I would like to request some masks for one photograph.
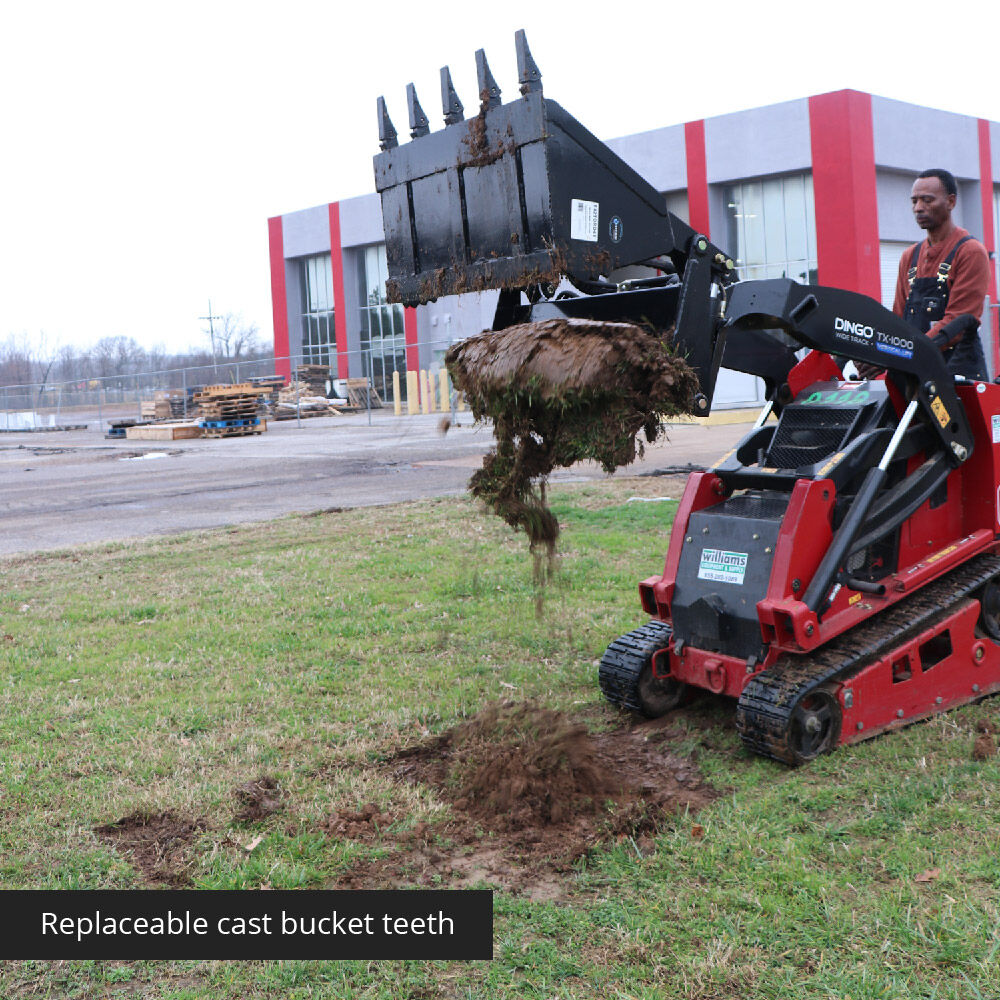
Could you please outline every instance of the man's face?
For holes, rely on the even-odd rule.
[[[940,178],[933,176],[926,178],[919,178],[914,182],[911,193],[912,209],[918,226],[925,230],[935,230],[948,220],[955,205],[955,195],[948,195]]]

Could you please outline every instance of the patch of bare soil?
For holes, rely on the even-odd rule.
[[[564,713],[525,704],[494,705],[440,737],[400,752],[390,765],[397,780],[427,785],[451,806],[451,819],[433,826],[423,823],[401,832],[389,831],[403,819],[370,805],[359,811],[335,814],[326,824],[328,834],[394,849],[383,858],[360,863],[341,880],[344,887],[367,888],[421,884],[461,887],[487,882],[542,899],[560,898],[566,891],[562,873],[600,844],[630,838],[641,853],[652,848],[652,837],[661,825],[685,811],[693,814],[719,794],[704,783],[693,759],[673,753],[666,729],[639,727],[595,735]]]
[[[150,884],[164,884],[179,888],[190,884],[188,849],[199,834],[206,829],[206,824],[200,819],[191,820],[168,812],[153,814],[137,812],[110,824],[97,827],[94,832],[103,841],[110,844],[141,872]]]
[[[980,762],[985,761],[996,755],[999,750],[994,735],[994,726],[987,722],[981,721],[975,726],[978,734],[974,742],[972,754],[973,759]]]
[[[248,823],[260,820],[280,810],[283,805],[284,792],[274,777],[263,775],[257,779],[246,783],[234,789],[234,795],[240,807],[234,815],[236,821]]]
[[[634,461],[643,449],[640,430],[650,444],[660,436],[662,417],[690,412],[698,381],[686,362],[671,352],[663,336],[633,324],[562,318],[512,326],[471,337],[450,349],[445,360],[455,386],[464,393],[476,419],[491,419],[497,443],[469,482],[470,491],[508,524],[526,533],[539,570],[543,565],[537,558],[553,554],[560,527],[545,500],[545,479],[553,469],[585,460],[595,460],[609,473]]]

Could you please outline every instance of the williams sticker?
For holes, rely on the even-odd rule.
[[[716,549],[703,549],[698,574],[699,579],[742,585],[743,583],[749,554]]]
[[[599,202],[571,199],[571,227],[570,235],[572,239],[593,242],[597,242],[599,237]]]
[[[623,223],[619,215],[613,215],[609,224],[609,235],[612,242],[619,243],[623,236]]]

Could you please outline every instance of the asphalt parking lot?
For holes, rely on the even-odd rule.
[[[97,429],[0,434],[0,556],[261,521],[292,513],[381,504],[463,493],[469,476],[493,442],[491,428],[475,425],[468,413],[442,434],[440,414],[396,417],[388,412],[374,412],[369,423],[367,414],[270,423],[264,434],[248,437],[168,441],[107,440]],[[668,427],[667,438],[648,448],[644,458],[616,475],[646,474],[683,466],[711,464],[747,430],[747,422],[714,425],[680,424]],[[553,474],[553,481],[605,478],[600,467],[587,463]]]

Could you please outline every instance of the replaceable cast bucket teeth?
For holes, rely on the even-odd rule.
[[[447,67],[440,71],[445,128],[431,132],[412,85],[406,88],[411,141],[400,145],[382,97],[378,101],[380,152],[374,159],[376,187],[381,195],[389,276],[388,295],[411,306],[450,294],[489,289],[515,289],[556,283],[564,275],[578,282],[595,281],[617,268],[668,254],[681,269],[693,231],[667,212],[663,196],[555,102],[543,98],[540,75],[522,31],[518,31],[516,43],[520,96],[505,105],[482,49],[476,53],[479,113],[467,119]]]

